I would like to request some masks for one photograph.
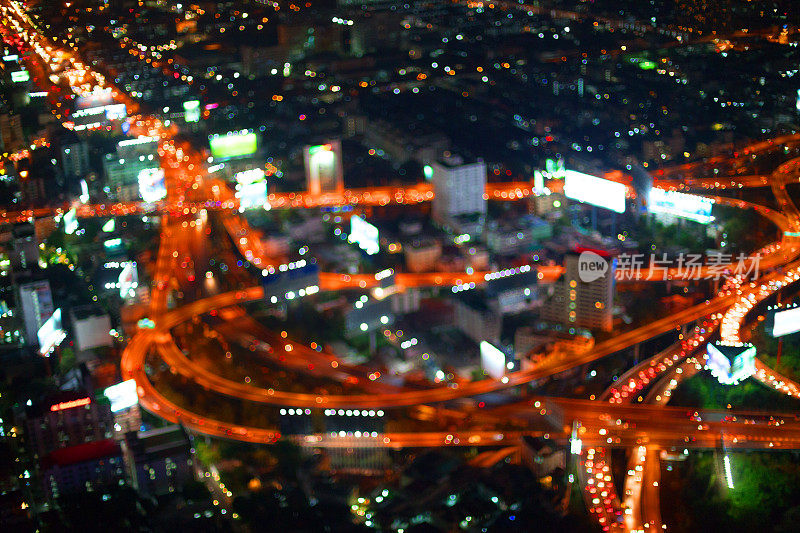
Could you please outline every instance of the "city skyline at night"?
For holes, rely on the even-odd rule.
[[[800,487],[800,345],[797,298],[800,276],[800,84],[800,14],[791,2],[597,1],[326,2],[113,0],[2,0],[0,4],[0,190],[0,446],[0,526],[10,531],[492,531],[793,531]]]

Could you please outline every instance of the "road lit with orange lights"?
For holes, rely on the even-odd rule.
[[[785,163],[769,176],[750,174],[723,178],[687,180],[684,175],[731,162],[730,158],[716,158],[655,173],[656,184],[668,188],[727,188],[772,187],[779,210],[716,195],[716,203],[755,211],[781,229],[782,239],[761,249],[763,275],[757,280],[730,278],[712,298],[636,329],[617,334],[586,353],[559,359],[547,359],[532,369],[513,371],[498,380],[444,383],[423,389],[388,385],[335,357],[269,332],[254,334],[237,305],[265,299],[261,285],[204,295],[170,310],[169,300],[184,259],[208,237],[208,216],[216,216],[240,254],[259,269],[282,264],[284,259],[266,254],[260,234],[238,215],[238,205],[227,185],[207,174],[202,151],[175,140],[175,128],[166,128],[157,118],[138,116],[138,104],[81,61],[72,50],[62,49],[40,34],[18,2],[3,2],[3,39],[31,50],[36,58],[31,71],[54,76],[71,87],[74,96],[105,92],[128,107],[132,133],[157,136],[168,196],[161,204],[125,203],[79,205],[0,213],[0,222],[8,223],[61,214],[75,206],[78,216],[117,216],[162,212],[162,230],[152,283],[150,315],[156,328],[139,330],[128,343],[121,361],[122,376],[136,380],[140,403],[146,410],[198,433],[256,443],[272,443],[282,437],[276,428],[253,427],[219,420],[174,403],[158,390],[148,370],[148,358],[164,361],[171,371],[214,394],[264,405],[309,409],[391,409],[421,407],[429,409],[430,422],[437,420],[434,405],[522,386],[596,361],[683,326],[691,327],[676,344],[632,367],[598,399],[537,398],[479,412],[469,406],[455,412],[462,417],[458,431],[446,430],[374,433],[360,435],[312,434],[295,437],[304,446],[333,448],[380,447],[492,446],[505,449],[484,458],[487,463],[507,457],[522,436],[541,436],[565,444],[577,436],[581,442],[579,477],[588,507],[604,530],[661,529],[658,494],[660,449],[716,448],[722,442],[734,449],[800,449],[800,423],[791,415],[773,414],[773,421],[763,421],[763,413],[705,411],[708,421],[699,421],[685,410],[665,406],[680,380],[704,367],[703,349],[714,333],[729,341],[741,340],[743,322],[758,303],[800,280],[800,215],[785,188],[800,175],[800,158]],[[242,334],[270,337],[272,349],[306,372],[329,379],[360,379],[362,393],[344,394],[279,390],[231,380],[187,357],[177,341],[174,329],[213,314],[225,320],[215,327],[220,335],[235,342],[249,342]],[[267,197],[270,209],[298,209],[337,206],[414,205],[434,199],[430,183],[413,186],[354,189],[335,194],[279,193]],[[447,286],[484,283],[491,272],[459,273],[396,273],[398,287]],[[320,274],[320,289],[326,291],[373,288],[378,284],[374,274]],[[516,201],[535,195],[530,182],[488,183],[485,194],[487,200]],[[616,494],[610,468],[610,447],[633,447],[622,497]],[[755,378],[785,394],[800,398],[800,386],[758,361]],[[800,142],[798,134],[756,143],[739,151],[744,157]],[[530,266],[544,283],[555,281],[563,272],[562,266]],[[50,91],[56,117],[70,125],[64,97]],[[643,269],[635,280],[661,280],[664,273]],[[679,272],[669,271],[666,279],[677,277]]]

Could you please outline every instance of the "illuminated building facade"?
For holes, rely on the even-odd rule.
[[[95,402],[85,393],[65,393],[28,409],[26,424],[26,433],[31,446],[38,457],[43,457],[55,450],[89,442],[101,441],[113,437],[113,418],[108,404]]]
[[[717,343],[707,345],[707,367],[720,383],[727,385],[736,385],[755,373],[755,363],[756,347],[749,343]]]
[[[486,164],[481,161],[469,164],[465,164],[462,158],[454,156],[432,163],[433,174],[432,178],[435,195],[432,208],[434,220],[443,225],[448,225],[452,219],[461,215],[485,215],[488,203],[484,197],[486,181]]]
[[[547,320],[570,326],[575,326],[610,331],[613,326],[613,306],[615,287],[615,260],[610,257],[604,257],[609,263],[609,270],[601,277],[588,283],[581,280],[579,276],[579,254],[567,254],[564,259],[565,269],[565,274],[557,283],[553,297],[547,301],[543,308],[542,317]]]

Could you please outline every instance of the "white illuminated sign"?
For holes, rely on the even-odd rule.
[[[713,199],[703,197],[674,191],[667,191],[656,188],[652,188],[648,200],[648,208],[651,213],[662,213],[684,218],[705,224],[712,222],[714,218],[711,214],[712,208],[714,203]]]
[[[156,202],[166,197],[166,189],[164,179],[164,170],[159,168],[151,168],[140,171],[138,175],[139,191],[140,195],[145,202]]]
[[[379,250],[379,232],[378,228],[356,215],[351,217],[351,230],[348,239],[350,243],[357,243],[360,248],[370,255],[378,254]]]
[[[184,113],[185,111],[184,119],[186,123],[195,122],[199,122],[201,115],[200,106],[200,102],[197,100],[191,100],[183,103]]]
[[[564,194],[569,198],[620,213],[625,212],[626,185],[572,170],[565,170]]]
[[[73,113],[73,118],[93,117],[103,114],[107,120],[115,120],[127,118],[127,108],[125,104],[108,104],[110,105],[105,105],[78,110]]]
[[[61,308],[55,310],[53,314],[42,326],[37,333],[40,348],[39,352],[42,356],[48,353],[62,342],[67,335],[62,328],[61,315]]]
[[[11,78],[13,83],[19,83],[27,81],[31,78],[28,71],[23,70],[21,71],[16,71],[11,73]]]
[[[571,438],[570,441],[570,450],[571,454],[576,455],[580,455],[582,448],[582,440],[577,438]]]
[[[534,191],[538,194],[544,193],[545,185],[544,176],[543,172],[539,170],[534,170]]]
[[[263,169],[257,168],[237,173],[234,177],[237,183],[235,197],[239,199],[240,203],[240,209],[247,209],[265,206],[267,199],[267,183],[265,177],[265,173]]]
[[[735,385],[755,373],[755,362],[756,348],[751,344],[728,345],[717,342],[716,344],[707,344],[707,367],[720,383],[727,385]]]
[[[480,353],[482,369],[486,374],[495,379],[501,379],[505,373],[506,367],[506,357],[505,353],[498,349],[490,343],[483,340],[480,344]]]
[[[772,334],[774,337],[778,337],[800,331],[800,307],[796,307],[790,309],[776,312],[774,316],[774,324],[772,330]]]
[[[337,192],[343,188],[343,174],[341,154],[341,142],[333,141],[328,143],[314,146],[307,146],[304,151],[304,159],[308,192],[312,194],[318,194],[326,192]]]
[[[110,400],[112,414],[131,407],[138,403],[138,397],[135,379],[130,379],[109,387],[104,390],[104,395]]]
[[[123,147],[134,146],[152,143],[156,143],[159,139],[158,137],[141,136],[131,139],[126,139],[118,142],[117,147]]]
[[[124,267],[118,279],[118,285],[120,297],[123,298],[135,295],[135,290],[138,286],[138,272],[135,262],[128,262]]]
[[[74,234],[78,228],[77,213],[75,208],[71,208],[63,217],[64,223],[64,230],[66,234]]]
[[[81,203],[85,204],[89,202],[90,196],[89,198],[88,186],[85,180],[81,180],[80,184],[81,188],[81,193],[79,197]]]

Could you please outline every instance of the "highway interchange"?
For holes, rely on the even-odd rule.
[[[530,370],[511,372],[501,380],[456,383],[419,390],[368,382],[360,369],[347,365],[334,356],[286,339],[270,342],[285,356],[303,364],[313,360],[319,374],[334,378],[352,377],[376,388],[362,394],[325,394],[276,390],[230,380],[186,357],[173,332],[180,325],[215,312],[223,323],[216,328],[231,342],[237,342],[245,323],[241,304],[264,299],[260,285],[214,294],[202,294],[195,300],[170,310],[167,297],[174,287],[187,285],[180,263],[184,257],[196,257],[211,233],[209,217],[218,217],[241,256],[260,268],[279,265],[283,259],[265,255],[256,232],[239,216],[232,190],[206,173],[201,151],[174,140],[175,128],[166,128],[158,118],[141,115],[138,104],[80,61],[72,50],[63,50],[40,34],[16,2],[3,2],[3,40],[28,49],[31,71],[65,78],[76,95],[104,89],[129,108],[131,133],[158,136],[168,194],[164,203],[154,206],[137,203],[79,207],[79,216],[115,216],[157,211],[162,213],[162,233],[152,283],[150,316],[156,328],[140,330],[128,343],[121,361],[123,377],[136,379],[141,406],[153,413],[201,434],[267,444],[281,438],[277,428],[239,426],[192,411],[190,406],[176,405],[160,393],[147,371],[147,358],[159,358],[174,372],[214,393],[261,404],[297,409],[332,409],[365,410],[413,408],[420,420],[446,418],[458,421],[458,430],[370,434],[362,437],[315,434],[297,438],[300,444],[315,447],[387,446],[392,447],[476,446],[515,447],[523,435],[545,436],[564,444],[577,437],[583,445],[578,474],[588,506],[604,529],[634,531],[662,527],[658,501],[659,451],[671,449],[728,447],[750,449],[800,449],[800,424],[792,414],[773,413],[773,422],[764,420],[763,413],[705,412],[709,422],[687,416],[686,410],[665,406],[679,381],[703,369],[705,345],[715,334],[726,340],[741,341],[743,327],[755,305],[800,279],[800,239],[800,214],[786,191],[786,184],[798,182],[800,159],[790,160],[770,175],[750,174],[730,177],[688,178],[705,166],[727,163],[720,160],[665,169],[654,176],[656,187],[679,189],[771,187],[779,210],[715,195],[715,202],[755,211],[777,225],[783,238],[762,248],[762,276],[756,280],[729,278],[716,295],[706,301],[598,344],[591,352],[566,359],[547,360]],[[441,403],[517,387],[596,361],[682,326],[690,327],[679,342],[633,366],[596,399],[584,400],[539,397],[477,412],[472,408],[443,408]],[[350,190],[338,195],[280,194],[267,198],[273,209],[311,208],[335,205],[415,204],[432,200],[434,193],[428,184],[415,187]],[[487,272],[398,275],[399,286],[444,286],[484,282]],[[615,493],[607,452],[610,447],[633,447],[622,497]],[[364,289],[375,285],[374,275],[348,276],[322,273],[320,290]],[[800,398],[800,386],[759,362],[755,378],[782,393]],[[535,194],[530,183],[492,184],[486,188],[487,199],[513,201]],[[800,134],[764,141],[738,151],[744,158],[800,142]],[[0,214],[5,223],[64,213],[70,205],[56,208]],[[559,277],[561,268],[543,268],[538,276],[545,281]],[[54,105],[66,96],[51,90]]]

